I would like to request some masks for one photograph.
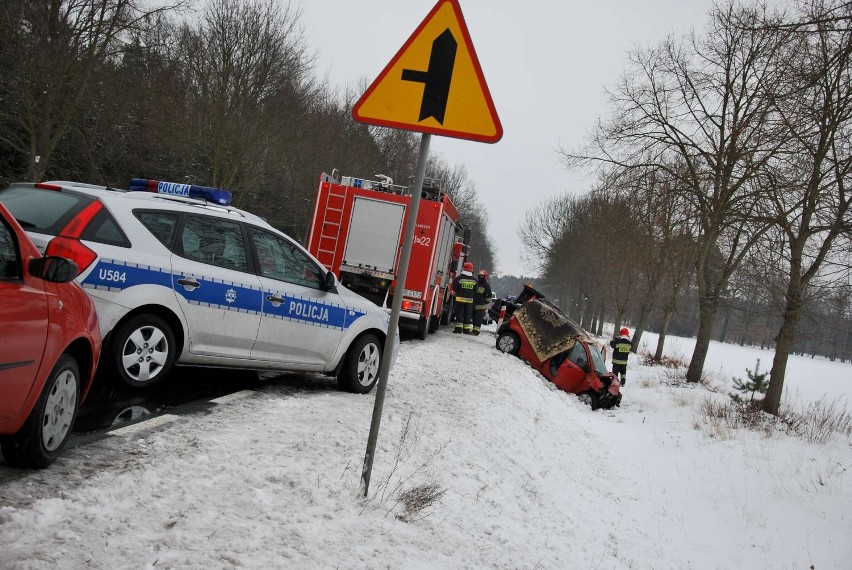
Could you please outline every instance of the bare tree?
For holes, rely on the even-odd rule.
[[[282,141],[292,135],[287,131],[288,106],[302,93],[301,86],[311,68],[297,10],[288,3],[280,3],[273,0],[210,0],[198,25],[185,27],[181,47],[195,128],[195,143],[199,153],[198,159],[208,168],[208,183],[233,189],[253,186],[261,180],[264,166],[272,153],[279,159]],[[274,125],[277,118],[282,124]]]
[[[147,3],[136,0],[50,0],[39,2],[28,0],[4,0],[0,5],[0,28],[4,36],[3,56],[5,72],[0,88],[0,141],[25,157],[27,162],[27,179],[40,181],[48,169],[53,153],[88,100],[93,75],[97,67],[116,55],[129,31],[143,25],[151,15],[183,6],[183,0],[150,8]]]
[[[787,277],[782,322],[775,339],[775,351],[768,390],[762,408],[772,414],[778,414],[789,355],[792,349],[807,290],[811,282],[817,278],[838,237],[852,230],[850,215],[852,193],[848,187],[852,166],[852,58],[852,30],[847,19],[844,29],[837,29],[838,22],[828,20],[840,12],[848,18],[852,11],[848,4],[840,7],[820,2],[811,5],[805,19],[815,22],[798,30],[811,32],[795,35],[787,46],[789,66],[787,90],[779,92],[777,109],[787,133],[788,146],[784,158],[772,171],[772,182],[776,190],[771,197],[771,215],[785,242]]]
[[[469,177],[466,168],[462,165],[450,166],[439,157],[431,157],[427,166],[426,175],[440,181],[445,192],[449,195],[459,212],[459,226],[471,231],[470,253],[472,261],[477,269],[486,269],[493,274],[499,271],[495,249],[493,242],[489,235],[489,228],[487,215],[480,201],[475,184]]]
[[[601,161],[626,167],[651,166],[668,172],[679,181],[677,186],[696,214],[691,229],[696,247],[696,276],[700,320],[695,348],[686,377],[692,383],[700,380],[723,287],[748,250],[767,229],[754,221],[763,188],[757,182],[766,164],[778,154],[779,136],[770,119],[773,108],[768,94],[781,78],[772,62],[784,40],[778,32],[742,25],[765,20],[757,10],[730,4],[713,9],[710,24],[704,36],[682,41],[670,38],[654,49],[635,51],[631,67],[612,96],[616,111],[611,120],[600,126],[594,142],[598,150],[593,153],[564,153],[569,165],[590,161]],[[674,164],[683,165],[675,171],[670,166]]]

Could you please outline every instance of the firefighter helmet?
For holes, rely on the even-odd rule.
[[[479,276],[481,276],[487,278],[489,277],[489,272],[485,269],[481,269],[479,272]]]
[[[473,271],[474,267],[472,263],[468,261],[463,264],[463,270],[466,271]]]
[[[630,333],[628,329],[626,328],[621,328],[620,331],[620,335],[623,336],[629,336]]]

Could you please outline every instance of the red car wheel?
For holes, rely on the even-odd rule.
[[[513,331],[509,330],[500,333],[496,341],[496,348],[501,351],[510,354],[515,355],[519,352],[521,344],[519,336]]]

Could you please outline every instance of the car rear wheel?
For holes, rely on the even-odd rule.
[[[168,373],[175,361],[177,348],[171,328],[162,317],[151,314],[143,314],[131,318],[116,330],[112,339],[109,358],[121,381],[135,388],[149,387],[162,380]]]
[[[500,351],[514,355],[517,355],[520,348],[520,339],[516,333],[510,330],[508,330],[499,334],[499,335],[496,341],[496,348]]]
[[[382,349],[378,338],[372,334],[367,334],[358,338],[350,347],[345,357],[344,364],[338,376],[338,385],[343,390],[356,393],[369,393],[378,379],[379,375],[382,353]]]
[[[18,434],[4,439],[0,445],[7,464],[18,467],[44,468],[54,461],[66,444],[78,412],[81,387],[79,368],[75,358],[65,353],[53,369],[30,416]]]

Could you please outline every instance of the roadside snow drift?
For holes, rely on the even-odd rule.
[[[398,568],[805,569],[852,568],[852,496],[850,439],[842,435],[820,446],[778,433],[707,429],[695,409],[702,397],[728,398],[700,387],[669,384],[672,376],[632,361],[622,407],[593,413],[573,396],[558,390],[518,359],[495,351],[493,335],[461,336],[443,329],[425,341],[404,342],[390,377],[368,500],[357,497],[374,397],[340,393],[331,379],[287,375],[268,380],[256,391],[215,406],[210,413],[177,417],[177,421],[142,424],[67,453],[48,470],[33,473],[0,468],[0,569],[152,568]],[[847,391],[852,383],[852,366],[824,362]],[[726,345],[713,345],[707,367],[715,370],[726,357]],[[788,383],[807,384],[792,358]],[[749,351],[748,367],[756,356],[771,362],[771,352],[732,347]]]

